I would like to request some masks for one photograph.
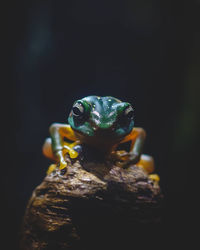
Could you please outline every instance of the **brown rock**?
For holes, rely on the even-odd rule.
[[[114,247],[121,246],[125,249],[129,249],[128,244],[136,245],[136,243],[142,246],[159,228],[160,214],[162,195],[158,183],[151,180],[143,169],[136,166],[132,166],[127,169],[123,169],[119,167],[108,164],[90,162],[86,164],[81,164],[77,160],[74,164],[69,164],[67,171],[57,169],[49,175],[47,175],[41,184],[35,189],[29,202],[25,213],[22,234],[21,249],[27,250],[36,249],[110,249],[109,247]]]

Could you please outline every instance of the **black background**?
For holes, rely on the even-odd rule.
[[[176,242],[177,246],[187,238],[190,228],[185,224],[192,219],[187,215],[193,211],[193,205],[188,188],[189,182],[193,176],[194,169],[198,167],[198,162],[196,158],[198,151],[197,143],[199,136],[199,106],[200,102],[198,97],[200,76],[199,69],[200,48],[199,19],[199,1],[165,1],[152,0],[118,1],[104,0],[98,1],[90,0],[25,1],[7,2],[6,10],[3,17],[5,45],[2,49],[4,60],[2,88],[6,91],[6,99],[2,99],[2,108],[4,117],[2,121],[3,147],[1,183],[1,198],[2,216],[1,223],[6,249],[17,249],[18,235],[26,204],[33,190],[44,178],[49,162],[41,153],[41,147],[48,134],[48,127],[53,122],[65,122],[70,111],[73,101],[88,95],[110,95],[131,103],[135,108],[135,120],[136,126],[141,126],[148,132],[144,152],[155,157],[156,171],[161,176],[161,185],[165,198],[163,213],[163,226],[166,230],[163,236],[162,248],[166,243]]]

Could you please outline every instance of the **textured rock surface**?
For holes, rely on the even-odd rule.
[[[81,164],[77,161],[69,166],[67,172],[63,170],[61,171],[57,169],[45,178],[41,184],[35,189],[28,204],[24,218],[21,247],[23,249],[109,249],[120,246],[124,249],[131,249],[130,244],[135,247],[137,243],[141,246],[153,236],[159,231],[160,211],[162,196],[159,185],[148,178],[148,175],[140,168],[136,166],[132,166],[127,169],[123,169],[116,166],[95,163]]]

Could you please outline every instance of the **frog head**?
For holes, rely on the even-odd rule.
[[[130,103],[120,101],[119,99],[109,96],[104,97],[94,96],[89,96],[82,99],[75,101],[69,116],[68,121],[71,127],[79,139],[85,142],[98,143],[105,141],[112,143],[123,139],[126,135],[130,133],[133,128],[134,124],[133,115],[133,109]]]

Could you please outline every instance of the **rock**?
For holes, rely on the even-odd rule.
[[[74,163],[70,163],[67,170],[61,171],[57,168],[50,174],[45,177],[43,181],[34,191],[28,203],[24,218],[21,245],[21,249],[27,250],[38,249],[107,249],[116,248],[120,246],[124,249],[130,249],[130,244],[135,247],[137,243],[141,248],[151,237],[155,237],[156,232],[159,232],[159,227],[162,198],[162,194],[158,183],[150,179],[147,173],[141,168],[134,165],[125,170],[112,164],[105,164],[97,162],[92,162],[85,164],[75,161]]]

